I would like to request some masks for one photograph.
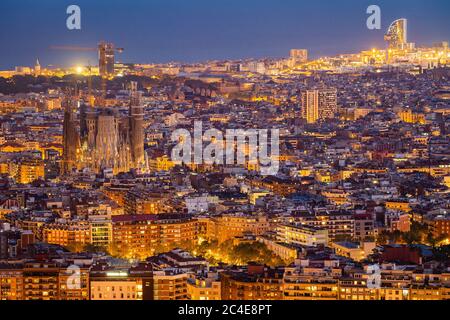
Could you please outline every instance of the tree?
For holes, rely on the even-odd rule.
[[[390,239],[389,237],[390,242],[395,243],[399,243],[402,238],[402,232],[398,230],[396,230],[390,234]]]
[[[112,256],[112,257],[121,258],[126,258],[129,254],[130,252],[129,247],[127,244],[123,243],[119,245],[117,242],[111,242],[107,249],[108,254]]]
[[[260,254],[261,252],[261,248],[260,243],[242,243],[235,246],[233,247],[231,251],[231,256],[234,257],[234,260],[236,264],[240,264],[244,263],[245,264],[250,261],[254,261],[255,262],[260,263],[263,258]]]
[[[439,244],[447,239],[447,235],[443,234],[439,236],[435,237],[432,232],[429,232],[427,236],[427,240],[428,244],[429,244],[433,247],[435,247],[439,246]]]
[[[377,242],[377,243],[382,245],[387,244],[390,238],[390,233],[388,231],[384,230],[378,235]]]
[[[436,259],[443,262],[448,262],[450,259],[450,245],[446,245],[446,246],[437,247],[433,249],[433,252]]]
[[[409,245],[410,245],[421,242],[421,238],[419,233],[411,232],[412,231],[404,233],[403,233],[401,237],[404,242]]]
[[[94,253],[98,253],[107,252],[107,248],[102,246],[98,246],[91,244],[86,244],[85,246],[84,244],[83,251],[85,252]]]
[[[196,246],[194,242],[195,241],[191,241],[187,240],[189,241],[183,241],[179,246],[179,248],[189,252],[193,252],[195,250]]]
[[[72,242],[74,243],[70,243],[66,248],[71,252],[78,253],[82,252],[86,244],[78,242]]]

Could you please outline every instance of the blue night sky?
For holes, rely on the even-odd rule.
[[[117,46],[125,48],[125,52],[117,58],[121,61],[145,63],[176,61],[190,62],[215,59],[259,57],[286,57],[290,48],[308,48],[312,57],[352,52],[373,47],[384,48],[383,35],[392,20],[403,17],[409,19],[409,40],[418,44],[430,44],[434,42],[450,40],[450,1],[446,0],[287,0],[69,0],[0,0],[0,69],[11,69],[17,65],[33,65],[37,57],[43,66],[52,65],[69,66],[81,63],[97,64],[96,52],[75,52],[50,50],[51,45],[94,47],[101,40],[113,41]],[[82,31],[69,31],[66,27],[66,7],[71,4],[80,5],[82,12]],[[367,30],[366,25],[366,8],[373,3],[382,8],[382,30]]]

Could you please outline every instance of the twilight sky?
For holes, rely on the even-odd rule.
[[[217,59],[259,57],[286,57],[290,48],[308,48],[312,57],[342,53],[349,53],[373,47],[384,48],[383,34],[393,20],[403,17],[409,19],[409,40],[418,44],[431,44],[436,41],[450,41],[450,1],[444,0],[137,0],[0,0],[0,69],[11,69],[18,65],[33,65],[37,57],[43,66],[51,65],[70,66],[77,64],[97,63],[96,52],[75,52],[50,50],[51,45],[94,47],[101,40],[113,41],[117,46],[125,48],[125,52],[117,58],[121,61],[145,63],[176,61],[190,62]],[[80,5],[82,13],[82,30],[71,31],[66,28],[66,8],[72,4]],[[380,5],[382,12],[382,30],[367,30],[366,25],[366,8],[372,4]]]

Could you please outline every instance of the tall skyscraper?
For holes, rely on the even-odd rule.
[[[307,62],[308,58],[308,50],[304,49],[291,49],[290,52],[290,56],[291,60],[295,63],[303,63]]]
[[[99,72],[101,76],[106,76],[114,74],[115,54],[115,48],[113,44],[111,43],[101,42],[99,45],[98,49],[99,57]]]
[[[316,90],[307,90],[309,91],[302,92],[301,103],[302,101],[302,118],[306,120],[308,124],[312,124],[317,122],[319,118],[319,98],[318,91]]]
[[[393,22],[390,26],[385,36],[385,41],[387,41],[389,49],[403,49],[407,48],[408,41],[407,34],[407,19],[398,19]]]
[[[337,90],[334,88],[326,88],[324,89],[319,89],[319,119],[321,120],[330,119],[334,118],[337,112]]]
[[[302,107],[302,118],[306,120],[310,124],[316,123],[316,122],[334,118],[337,111],[337,90],[334,88],[321,88],[323,89],[312,90],[308,90],[302,93],[301,99]]]

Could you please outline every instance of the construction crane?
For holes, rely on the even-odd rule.
[[[101,41],[96,48],[92,47],[67,46],[51,46],[50,48],[53,50],[71,51],[86,52],[93,52],[97,51],[99,56],[99,67],[101,75],[101,82],[102,100],[106,99],[106,85],[107,77],[111,73],[107,71],[102,73],[102,60],[104,62],[106,54],[106,51],[110,51],[119,53],[123,53],[124,48],[117,48],[114,44]],[[90,64],[88,68],[89,72],[89,80],[88,78],[89,86],[89,97],[91,97],[92,87],[92,78],[91,80],[92,73],[92,69]],[[114,64],[114,56],[112,59],[112,64]],[[89,103],[92,105],[92,102]]]
[[[89,106],[94,107],[95,99],[93,95],[92,94],[92,68],[90,63],[89,61],[88,67],[87,67],[89,75],[88,76],[88,102]]]
[[[100,49],[98,47],[92,48],[94,47],[88,47],[70,46],[51,46],[50,49],[53,50],[69,51],[88,52],[92,52],[97,51]],[[113,47],[114,50],[119,53],[123,53],[124,49],[125,48],[117,48]],[[99,43],[99,47],[100,45],[105,42],[103,42]]]

